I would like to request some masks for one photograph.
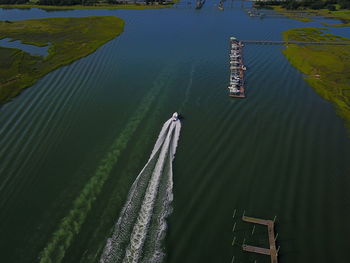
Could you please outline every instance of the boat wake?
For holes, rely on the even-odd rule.
[[[166,233],[166,218],[171,212],[171,204],[173,197],[172,191],[173,185],[172,162],[175,154],[180,133],[181,125],[180,121],[173,117],[165,122],[155,144],[149,160],[135,180],[130,190],[125,204],[116,223],[112,236],[108,239],[102,255],[100,259],[100,263],[139,263],[162,262],[164,255],[161,247],[161,243]]]

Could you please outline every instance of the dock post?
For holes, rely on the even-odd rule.
[[[236,238],[234,235],[234,237],[231,245],[234,246]]]
[[[234,232],[236,227],[236,222],[235,222],[233,227],[232,232]]]
[[[242,216],[243,218],[245,215],[245,209]]]
[[[255,226],[254,224],[251,235],[253,235],[255,230]]]
[[[244,237],[242,245],[244,246],[245,244],[245,239]]]

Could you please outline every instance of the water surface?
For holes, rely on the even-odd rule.
[[[317,22],[305,23],[284,18],[264,19],[249,18],[244,10],[250,4],[242,2],[225,2],[225,11],[218,11],[216,1],[208,1],[200,11],[186,5],[164,10],[77,10],[66,12],[47,12],[38,9],[22,10],[0,10],[1,19],[7,20],[67,16],[116,15],[126,20],[125,31],[121,36],[109,42],[87,57],[53,71],[0,109],[0,230],[1,262],[37,262],[40,254],[49,244],[62,219],[71,212],[74,200],[79,197],[91,178],[95,178],[102,161],[113,152],[112,146],[134,119],[138,119],[137,126],[123,137],[125,145],[109,165],[106,182],[92,201],[90,211],[77,210],[86,217],[64,254],[63,262],[97,262],[117,220],[131,186],[147,160],[164,121],[176,110],[184,116],[179,144],[174,165],[173,212],[168,220],[169,226],[164,244],[168,263],[217,262],[231,262],[232,256],[239,262],[270,262],[266,256],[243,254],[239,246],[232,247],[233,210],[237,208],[237,217],[245,211],[247,215],[272,219],[277,215],[277,228],[281,262],[344,262],[347,258],[347,246],[350,234],[350,195],[350,141],[342,119],[338,117],[333,106],[318,95],[303,79],[302,74],[292,67],[282,54],[283,46],[268,46],[248,45],[244,48],[244,58],[248,69],[246,74],[247,100],[232,100],[227,96],[228,70],[228,38],[280,40],[282,31],[290,28],[321,25]],[[251,238],[251,225],[240,225],[235,234],[240,244],[245,236],[248,242],[264,242],[265,234],[259,231]],[[147,113],[138,115],[140,107]]]
[[[32,45],[26,44],[25,44],[18,40],[13,40],[10,38],[2,38],[4,39],[0,39],[0,47],[14,48],[19,49],[28,53],[34,56],[40,56],[45,57],[48,53],[48,46],[40,47]]]

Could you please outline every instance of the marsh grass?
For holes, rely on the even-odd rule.
[[[338,114],[345,119],[347,127],[350,133],[350,45],[345,45],[288,45],[283,52],[291,63],[295,67],[305,74],[306,81],[324,98],[334,103],[336,107]],[[293,41],[340,42],[350,42],[350,39],[326,33],[324,28],[300,28],[287,30],[282,34],[285,40]]]
[[[0,21],[0,39],[9,38],[22,41],[22,43],[38,46],[45,46],[49,45],[49,53],[47,57],[33,56],[21,50],[0,47],[0,103],[4,103],[20,93],[24,89],[34,84],[40,78],[46,74],[57,68],[68,64],[93,52],[99,47],[117,36],[123,31],[124,23],[122,19],[115,17],[95,17],[73,18],[53,18],[26,20],[13,22],[5,21]]]
[[[324,26],[339,27],[350,26],[350,10],[342,10],[330,11],[327,9],[322,9],[316,10],[312,9],[292,10],[288,10],[280,6],[271,6],[273,10],[274,10],[283,15],[296,20],[304,22],[310,22],[314,16],[323,16],[328,18],[332,18],[341,20],[343,22],[340,24],[335,24],[329,25],[331,24],[322,23],[320,23],[326,25]],[[304,15],[301,15],[301,11],[302,13]]]

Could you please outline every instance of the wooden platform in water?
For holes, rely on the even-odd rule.
[[[269,249],[259,247],[251,246],[243,244],[242,249],[245,251],[250,252],[267,255],[270,255],[271,259],[271,263],[278,263],[278,258],[277,260],[278,253],[276,247],[274,229],[274,221],[272,220],[268,220],[250,217],[244,216],[242,216],[242,220],[246,222],[257,224],[264,225],[268,227],[269,245]]]
[[[229,94],[230,97],[239,98],[245,98],[246,97],[244,92],[244,88],[239,89],[241,90],[241,94]]]
[[[254,246],[247,245],[243,245],[242,247],[244,251],[256,253],[268,255],[270,255],[270,249],[263,248]]]

